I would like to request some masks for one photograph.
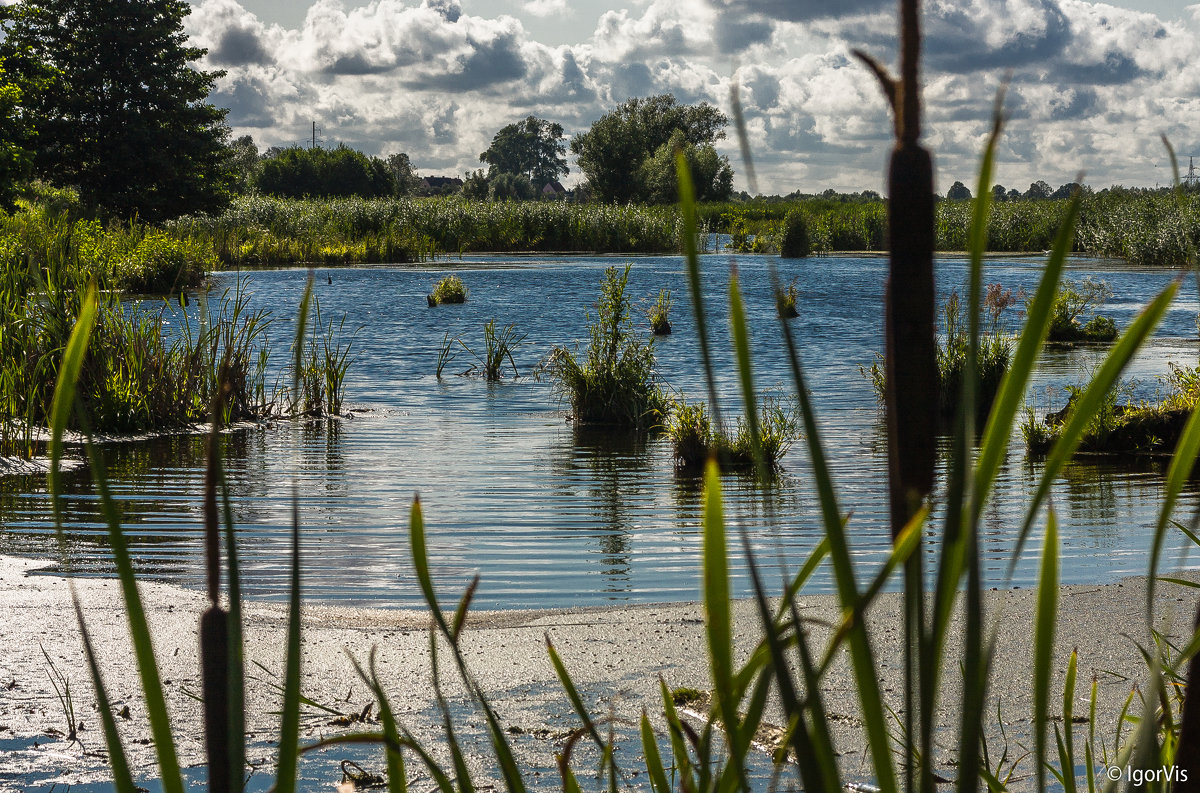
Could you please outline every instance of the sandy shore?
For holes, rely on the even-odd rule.
[[[655,715],[660,674],[673,687],[708,688],[702,612],[696,603],[579,610],[475,613],[464,636],[467,660],[510,731],[521,760],[536,778],[532,787],[559,788],[552,757],[575,722],[546,655],[544,637],[549,634],[594,712],[636,720],[643,708]],[[65,578],[37,572],[47,563],[0,556],[0,790],[49,790],[52,784],[77,784],[104,779],[107,771],[102,737]],[[433,704],[425,613],[312,606],[305,611],[303,694],[345,713],[360,711],[370,700],[347,655],[364,659],[375,646],[379,670],[401,719],[418,738],[436,745],[441,734]],[[1134,642],[1147,640],[1143,616],[1144,580],[1130,579],[1108,585],[1063,587],[1054,670],[1057,690],[1072,646],[1080,651],[1077,713],[1086,712],[1086,693],[1093,675],[1099,680],[1101,724],[1111,725],[1130,691],[1146,671]],[[205,602],[200,593],[147,582],[142,587],[183,763],[195,767],[203,762],[197,703],[187,693],[199,691],[195,628]],[[144,779],[157,775],[116,581],[80,578],[75,585],[99,650],[115,709],[130,708],[121,725],[133,765]],[[988,615],[997,620],[999,641],[992,688],[1011,740],[1028,732],[1032,596],[1029,590],[987,592]],[[272,678],[253,664],[281,673],[286,618],[280,605],[250,603],[246,609],[249,725],[252,761],[269,764],[279,698]],[[844,658],[832,668],[826,687],[844,766],[851,772],[864,766],[853,681]],[[893,707],[900,705],[899,600],[887,594],[870,611],[882,682]],[[1176,637],[1191,623],[1195,599],[1191,589],[1162,583],[1156,604],[1160,627]],[[68,721],[50,683],[42,647],[70,682],[82,743],[68,744],[62,735]],[[830,596],[802,596],[801,603],[818,639],[837,614]],[[462,707],[463,737],[477,745],[470,758],[483,777],[489,774],[480,718]],[[736,604],[737,647],[744,658],[758,637],[756,613],[745,602]],[[336,761],[344,752],[306,767],[308,778],[327,789],[340,778]],[[326,713],[304,720],[307,741],[363,727],[336,726]],[[950,725],[957,695],[957,662],[946,667],[947,692],[939,722]],[[446,657],[446,693],[456,708],[464,701]],[[636,747],[630,746],[623,763],[637,769]],[[355,757],[374,758],[366,749]]]

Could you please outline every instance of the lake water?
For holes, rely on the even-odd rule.
[[[392,608],[419,604],[407,542],[408,511],[415,493],[421,494],[435,574],[447,595],[481,574],[476,605],[485,608],[559,607],[695,599],[698,593],[699,499],[698,482],[675,471],[668,441],[575,427],[551,384],[529,376],[553,346],[587,340],[587,320],[605,267],[633,262],[628,288],[646,306],[661,287],[675,290],[674,334],[655,343],[662,377],[677,391],[699,399],[705,388],[681,257],[471,257],[408,267],[318,269],[314,285],[326,316],[347,315],[346,328],[359,327],[346,392],[354,418],[313,423],[280,422],[229,433],[224,444],[233,510],[240,533],[246,591],[254,597],[284,598],[289,557],[293,480],[298,482],[305,593],[311,599]],[[741,255],[735,259],[747,298],[759,388],[786,387],[790,381],[772,302],[768,267],[775,263],[784,279],[798,278],[800,317],[793,321],[844,511],[853,511],[849,527],[860,571],[873,569],[889,547],[882,424],[870,383],[860,372],[882,348],[881,298],[887,262],[881,258],[813,258],[799,261]],[[194,436],[172,436],[148,442],[105,444],[103,451],[129,539],[143,574],[189,586],[203,584],[200,506],[204,440]],[[1146,551],[1163,490],[1160,463],[1078,463],[1069,465],[1052,492],[1061,523],[1064,583],[1098,582],[1146,572]],[[795,569],[822,536],[806,451],[801,442],[784,459],[780,481],[766,492],[744,478],[725,481],[730,520],[746,530],[767,570]],[[1022,513],[1040,474],[1015,436],[984,522],[985,573],[989,586],[1031,585],[1039,542],[1031,542],[1011,581],[1004,577]],[[39,556],[56,555],[43,477],[0,479],[0,552]],[[453,375],[470,364],[462,353],[439,380],[433,372],[445,332],[481,347],[484,322],[493,319],[529,335],[514,355],[522,377],[497,383]],[[1153,394],[1168,361],[1196,364],[1198,354],[1195,283],[1188,279],[1153,342],[1130,369],[1141,394]],[[87,469],[68,474],[67,521],[74,564],[89,574],[110,570]],[[1116,296],[1103,310],[1121,326],[1178,273],[1077,260],[1068,276],[1096,275],[1109,281]],[[307,270],[293,269],[247,273],[251,304],[272,309],[275,361],[285,358]],[[720,390],[729,405],[738,400],[725,319],[729,255],[703,257]],[[1041,412],[1064,405],[1063,385],[1082,383],[1104,350],[1047,351],[1029,396]],[[1032,290],[1041,272],[1039,258],[990,260],[985,280]],[[467,304],[429,309],[424,296],[447,271],[460,274],[472,293]],[[964,260],[938,261],[939,287],[946,291],[965,282]],[[1190,516],[1197,504],[1196,487],[1189,487],[1176,514]],[[749,591],[740,558],[733,583],[741,595]],[[810,586],[815,592],[832,589],[827,569]],[[1173,549],[1170,564],[1193,566]],[[217,285],[232,286],[235,275],[221,274]]]

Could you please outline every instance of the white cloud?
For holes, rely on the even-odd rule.
[[[736,61],[761,190],[880,189],[892,124],[878,86],[849,50],[861,46],[888,62],[896,60],[893,3],[864,0],[807,4],[770,0],[646,0],[583,25],[579,43],[550,47],[536,40],[516,17],[467,15],[455,0],[377,0],[349,9],[336,0],[316,0],[295,30],[265,24],[233,0],[200,0],[186,28],[196,44],[210,49],[206,67],[226,69],[213,100],[231,109],[229,121],[239,135],[250,131],[261,145],[286,144],[303,137],[315,118],[327,136],[375,154],[406,150],[423,173],[459,173],[478,166],[478,156],[500,127],[531,114],[561,122],[569,134],[585,130],[594,119],[629,97],[672,92],[683,102],[707,101],[726,109]],[[1008,105],[1011,119],[1000,153],[1000,180],[1020,187],[1036,179],[1064,183],[1083,167],[1094,184],[1154,182],[1155,164],[1164,159],[1158,134],[1166,132],[1182,152],[1200,151],[1200,60],[1193,55],[1200,32],[1200,5],[1181,21],[1164,23],[1151,15],[1080,0],[929,0],[926,6],[925,85],[926,141],[935,152],[943,188],[957,178],[969,183],[987,131],[994,94],[1008,69],[1012,74]],[[560,9],[566,0],[530,0],[525,13]],[[736,140],[721,144],[738,169]]]
[[[547,17],[566,14],[568,10],[566,0],[529,0],[521,6],[526,12],[536,17]]]

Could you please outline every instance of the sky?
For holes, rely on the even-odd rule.
[[[312,0],[192,0],[193,12],[184,24],[193,44],[210,50],[200,65],[224,71],[210,100],[226,108],[234,135],[250,135],[261,148],[309,141],[314,120],[325,145],[345,144],[376,156],[406,152],[420,175],[461,175],[480,166],[479,157],[499,128],[532,115],[560,123],[568,136],[586,131],[592,122],[630,97],[672,93],[682,102],[708,102],[730,113],[732,85],[739,85],[757,181],[750,186],[732,125],[718,147],[735,168],[735,188],[767,193],[883,190],[892,125],[876,80],[850,53],[856,47],[895,65],[895,0]],[[1006,128],[998,152],[997,182],[1023,191],[1036,179],[1058,186],[1082,176],[1091,186],[1169,184],[1172,177],[1163,134],[1183,157],[1195,155],[1200,170],[1200,5],[1171,0],[1124,0],[1118,5],[1072,0],[925,0],[923,4],[925,124],[923,142],[934,152],[939,193],[958,179],[972,187],[998,89],[1007,79]],[[572,158],[568,185],[583,179]]]

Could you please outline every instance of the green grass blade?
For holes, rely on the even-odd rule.
[[[284,690],[277,767],[276,793],[292,793],[296,789],[300,720],[301,644],[300,540],[299,533],[298,494],[294,486],[292,512],[292,550]]]
[[[640,722],[640,732],[645,764],[650,781],[653,793],[673,793],[667,778],[655,736],[647,714],[644,710]]]
[[[831,790],[839,788],[835,778],[824,778],[822,765],[804,719],[804,711],[784,653],[785,638],[773,617],[750,545],[748,534],[742,532],[743,548],[754,588],[755,598],[763,625],[764,639],[771,654],[771,664],[767,672],[774,678],[781,706],[786,720],[795,723],[787,736],[794,752],[804,790]],[[806,641],[797,614],[793,628],[798,644]],[[815,691],[806,684],[806,689],[810,697],[820,697],[819,686]],[[794,601],[790,599],[786,605],[794,607]],[[817,723],[817,730],[826,726]]]
[[[1073,196],[1045,264],[1038,288],[1028,306],[1026,321],[1010,365],[1004,374],[985,427],[976,466],[974,490],[973,520],[978,521],[1000,465],[1007,451],[1013,420],[1024,403],[1026,388],[1042,349],[1052,321],[1052,310],[1063,268],[1071,250],[1074,230],[1080,210],[1080,196]]]
[[[710,460],[706,468],[704,488],[702,586],[708,648],[718,711],[728,727],[728,722],[736,720],[737,703],[733,701],[732,624],[728,572],[728,551],[726,543],[720,477],[715,461]]]
[[[438,604],[428,564],[426,537],[419,495],[413,501],[410,511],[410,539],[411,551],[418,583],[427,606],[442,632],[449,636],[453,634],[442,613]]]
[[[116,507],[108,488],[103,463],[98,454],[89,443],[87,451],[102,515],[107,527],[107,534],[121,589],[152,735],[157,755],[164,793],[183,793],[183,784],[176,750],[150,630],[138,589],[136,577]]]
[[[597,729],[569,673],[553,645],[548,633],[545,633],[545,642],[547,650],[556,674],[568,697],[574,710],[581,720],[588,734],[602,751],[604,747],[604,742]]]
[[[1179,288],[1179,282],[1175,281],[1164,289],[1138,316],[1116,343],[1093,378],[1086,391],[1079,397],[1059,438],[1055,443],[1048,457],[1035,494],[1029,505],[1009,567],[1010,575],[1014,568],[1039,510],[1048,495],[1053,482],[1080,444],[1084,430],[1099,410],[1109,390],[1115,386],[1122,372],[1161,320]]]
[[[1064,793],[1076,793],[1077,788],[1074,768],[1075,764],[1075,751],[1073,735],[1073,710],[1077,673],[1077,651],[1073,649],[1069,658],[1067,672],[1064,684],[1062,708],[1063,740],[1063,758],[1061,764],[1061,769],[1064,779]]]
[[[60,472],[63,436],[73,408],[79,376],[95,320],[97,308],[97,293],[94,281],[81,305],[80,311],[64,352],[54,393],[50,416],[51,439],[50,446],[50,466],[48,482],[56,526],[61,538],[61,507],[59,494],[61,489]]]
[[[860,600],[843,519],[840,514],[814,410],[808,393],[793,334],[788,323],[781,318],[781,325],[800,409],[821,511],[825,535],[830,544],[830,556],[839,599],[843,608],[852,608]],[[897,793],[897,784],[894,762],[886,729],[887,721],[878,679],[874,671],[876,666],[869,637],[860,619],[851,630],[850,641],[851,659],[868,739],[868,748],[882,793]]]
[[[1038,792],[1044,791],[1047,750],[1046,732],[1048,720],[1053,643],[1057,613],[1060,553],[1056,518],[1054,511],[1050,510],[1047,520],[1038,585],[1033,643],[1033,687],[1034,757]]]
[[[380,682],[376,665],[376,648],[372,647],[368,659],[369,674],[362,667],[356,658],[347,651],[347,655],[360,678],[370,689],[378,704],[378,710],[385,747],[388,772],[387,780],[389,793],[406,793],[407,789],[406,771],[402,752],[399,731],[393,710]]]
[[[685,734],[676,709],[671,693],[664,680],[660,677],[660,691],[669,732],[675,767],[679,774],[679,783],[678,788],[683,790],[696,789],[693,767],[684,738]]]
[[[71,589],[72,600],[93,686],[102,723],[114,787],[117,793],[134,793],[141,789],[136,786],[131,774],[126,754],[119,734],[94,648],[73,583]]]
[[[730,324],[736,363],[742,393],[747,426],[750,432],[752,451],[756,470],[761,479],[766,479],[768,473],[763,455],[761,436],[753,379],[749,335],[737,273],[735,269],[731,272],[729,286],[730,308]]]
[[[699,259],[696,247],[697,226],[694,193],[689,166],[683,152],[676,152],[676,169],[679,188],[680,207],[684,228],[684,249],[689,288],[694,313],[702,360],[714,421],[718,430],[722,429],[722,423],[713,365],[710,353],[709,338],[703,296]]]
[[[1148,624],[1152,623],[1156,579],[1166,533],[1174,507],[1185,484],[1190,480],[1200,448],[1200,409],[1194,405],[1178,442],[1167,472],[1165,489],[1152,540],[1146,596],[1146,615]]]

